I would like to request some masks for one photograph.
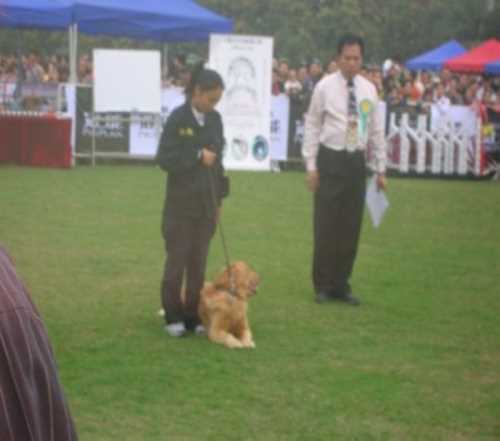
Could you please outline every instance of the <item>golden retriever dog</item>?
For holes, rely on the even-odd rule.
[[[200,294],[200,301],[198,311],[208,337],[212,341],[223,345],[229,348],[256,348],[254,343],[247,316],[247,300],[256,293],[260,277],[248,264],[242,261],[236,261],[226,268],[211,282],[206,282]]]

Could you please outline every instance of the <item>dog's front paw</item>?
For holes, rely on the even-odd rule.
[[[248,348],[255,348],[256,346],[254,341],[252,340],[242,341],[243,347]]]
[[[243,348],[245,347],[243,343],[236,339],[232,340],[229,340],[224,343],[227,348],[234,349]]]

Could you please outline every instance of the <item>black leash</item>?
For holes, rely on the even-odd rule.
[[[234,284],[234,280],[231,269],[230,262],[229,254],[226,242],[222,224],[221,216],[219,214],[217,221],[224,253],[225,260],[229,278],[229,283],[230,287],[229,291],[234,297],[236,294],[236,290]],[[217,201],[215,185],[215,179],[213,167],[208,167],[208,177],[214,210],[214,214],[217,216],[218,205]]]

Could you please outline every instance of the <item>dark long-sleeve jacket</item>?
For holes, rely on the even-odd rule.
[[[168,172],[164,213],[164,217],[187,218],[210,217],[215,216],[215,208],[219,206],[223,197],[228,194],[228,183],[222,163],[222,154],[224,141],[222,120],[220,115],[216,110],[205,114],[205,122],[203,126],[199,125],[188,102],[172,112],[164,126],[156,157],[157,163],[164,171]],[[207,167],[202,164],[200,156],[203,147],[208,147],[217,154],[216,161],[212,167]]]

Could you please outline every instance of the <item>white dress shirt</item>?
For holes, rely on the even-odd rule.
[[[199,126],[203,127],[205,122],[205,114],[201,112],[200,112],[193,106],[191,106],[192,112]]]
[[[302,151],[307,171],[316,171],[316,158],[321,144],[328,148],[339,151],[347,149],[348,101],[348,90],[347,79],[338,71],[323,78],[316,86],[314,90],[308,112],[305,116],[305,130]],[[386,152],[383,115],[378,105],[379,100],[375,86],[362,76],[356,75],[353,80],[358,110],[358,137],[353,150],[365,151],[369,141],[374,148],[375,172],[384,173],[386,165]]]

